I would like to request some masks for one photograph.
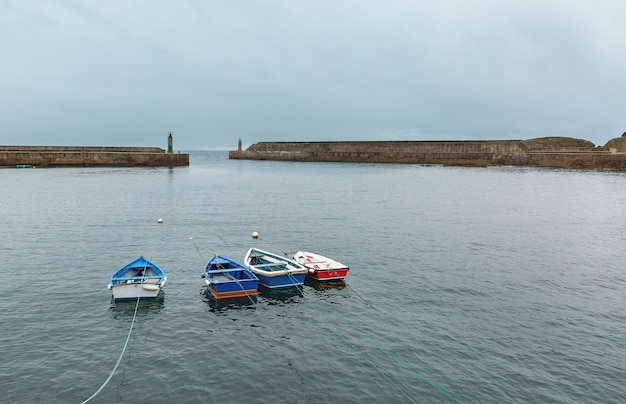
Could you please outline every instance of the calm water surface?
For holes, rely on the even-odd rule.
[[[162,266],[169,279],[162,299],[140,303],[126,351],[114,376],[92,402],[193,402],[356,403],[369,402],[426,403],[578,402],[620,403],[626,401],[625,233],[626,174],[515,168],[455,168],[389,165],[229,161],[226,152],[191,152],[190,167],[170,169],[116,168],[0,169],[0,259],[0,390],[3,402],[83,402],[104,383],[122,351],[133,317],[135,302],[113,304],[107,285],[111,273],[140,254]],[[304,249],[328,255],[351,266],[344,287],[305,286],[303,293],[261,293],[254,303],[243,300],[218,304],[206,293],[199,273],[213,253],[240,260],[252,245],[282,254]],[[256,230],[261,239],[250,238]]]

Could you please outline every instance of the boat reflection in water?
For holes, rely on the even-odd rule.
[[[202,300],[208,304],[210,308],[209,311],[214,312],[222,312],[231,309],[255,309],[257,301],[257,296],[250,296],[229,298],[215,299],[207,289],[208,288],[203,288],[202,293]]]
[[[269,304],[281,303],[294,302],[299,302],[303,296],[303,286],[297,286],[274,289],[266,287],[260,284],[258,291],[260,296],[267,300]]]
[[[137,317],[148,314],[159,313],[164,308],[165,292],[161,291],[157,297],[153,299],[141,299],[137,305],[137,299],[133,300],[115,300],[112,296],[111,299],[110,312],[113,314],[114,318],[123,317],[132,317],[135,312],[135,308],[137,307]]]
[[[308,277],[305,280],[305,285],[313,288],[319,291],[327,290],[331,289],[335,289],[339,290],[344,288],[347,286],[344,280],[321,281]]]

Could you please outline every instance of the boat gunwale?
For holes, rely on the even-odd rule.
[[[246,254],[244,261],[246,266],[257,275],[260,275],[269,278],[284,276],[290,277],[292,275],[298,275],[305,274],[308,272],[307,268],[295,261],[287,257],[283,257],[279,255],[253,247],[251,247]],[[260,258],[266,256],[279,262],[274,263],[262,264],[256,265],[250,264],[250,257],[253,252],[261,253]],[[269,271],[262,269],[261,265],[266,265],[271,266],[271,264],[281,265],[288,268],[274,271]]]
[[[212,275],[219,274],[224,274],[232,272],[242,272],[246,274],[247,278],[237,278],[233,277],[232,282],[243,281],[258,281],[258,278],[254,272],[249,268],[243,264],[233,260],[216,254],[209,260],[205,266],[203,274],[210,283],[212,279]],[[210,269],[211,264],[216,266],[225,263],[231,264],[235,266],[231,268],[217,269]]]
[[[344,270],[349,271],[349,267],[346,265],[338,261],[331,258],[314,253],[305,251],[298,251],[293,254],[293,260],[297,262],[301,265],[305,267],[314,271],[333,271]],[[310,261],[305,263],[301,263],[296,259],[296,255],[302,255],[303,257],[307,257],[315,258],[317,261]],[[328,268],[316,268],[312,266],[318,264],[325,264]]]

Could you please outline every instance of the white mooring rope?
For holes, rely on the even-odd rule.
[[[97,390],[88,398],[81,403],[84,404],[90,401],[98,395],[110,381],[117,369],[121,361],[127,347],[133,328],[135,321],[140,299],[138,296],[137,300],[132,320],[131,324],[124,346],[120,355],[114,367],[110,373],[108,377],[98,390]]]

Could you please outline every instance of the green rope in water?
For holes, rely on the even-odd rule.
[[[343,319],[333,313],[329,313],[335,316],[335,318],[339,318],[341,322],[367,342],[376,349],[394,361],[402,367],[410,372],[420,379],[439,391],[441,393],[457,403],[462,404],[462,401],[457,398],[435,383],[431,381],[427,378],[423,376],[401,360],[394,356],[368,337],[353,327],[349,324]]]
[[[298,290],[300,295],[303,297],[304,297],[304,288],[300,288],[298,280],[292,275],[288,272],[286,272],[286,274],[293,284],[294,287]]]
[[[415,403],[415,401],[399,386],[385,373],[378,367],[368,358],[364,359],[377,371],[385,377],[385,379],[389,382],[405,396],[410,402]],[[361,352],[334,326],[322,316],[326,323],[332,327],[334,332],[354,351],[361,356]]]
[[[137,300],[132,320],[130,328],[124,346],[120,355],[113,369],[110,373],[108,377],[98,390],[97,390],[88,398],[81,403],[84,404],[90,401],[98,395],[110,381],[118,367],[124,354],[126,349],[132,332],[136,317],[136,314],[138,309],[140,297],[138,297]]]

